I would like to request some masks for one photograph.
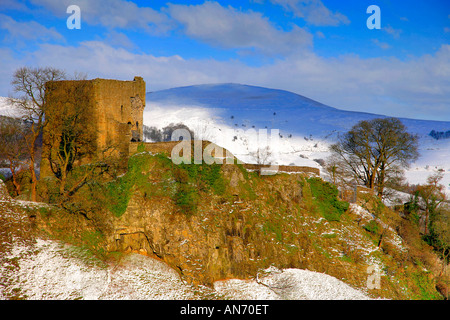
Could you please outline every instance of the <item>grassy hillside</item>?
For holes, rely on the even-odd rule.
[[[174,165],[166,155],[138,152],[130,158],[127,172],[116,177],[93,180],[65,203],[66,211],[52,206],[28,209],[28,214],[36,218],[36,229],[42,234],[74,244],[89,250],[95,257],[106,261],[121,252],[135,252],[156,257],[166,262],[189,283],[210,285],[215,281],[228,278],[254,279],[261,270],[269,267],[306,269],[328,274],[372,296],[393,299],[442,299],[436,288],[436,278],[433,272],[434,256],[430,248],[422,242],[413,223],[385,206],[376,198],[368,194],[360,194],[357,203],[351,204],[341,201],[334,186],[318,178],[300,174],[279,174],[272,176],[261,176],[254,172],[249,172],[240,165]],[[51,195],[53,180],[41,181],[40,192],[44,200],[56,202]]]

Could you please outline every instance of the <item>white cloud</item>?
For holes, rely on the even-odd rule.
[[[70,5],[79,5],[81,12],[82,24],[99,25],[112,29],[123,30],[129,29],[136,30],[143,30],[152,34],[165,34],[181,25],[180,30],[189,36],[209,44],[228,49],[254,50],[260,53],[272,55],[297,52],[311,46],[313,37],[309,32],[295,25],[290,30],[286,31],[278,28],[259,12],[250,11],[244,12],[230,6],[224,7],[216,2],[206,2],[200,5],[181,5],[169,4],[158,11],[148,7],[138,7],[135,3],[122,0],[29,0],[35,5],[44,8],[61,17],[67,17],[66,8]],[[111,40],[131,44],[117,32],[110,35]]]
[[[390,49],[391,47],[388,43],[382,42],[377,39],[373,39],[372,42],[379,47],[384,50]]]
[[[336,58],[323,58],[311,52],[276,60],[272,63],[256,67],[246,65],[238,60],[220,61],[209,59],[184,59],[179,56],[157,57],[150,54],[130,52],[122,48],[115,48],[102,42],[92,41],[71,47],[52,44],[41,45],[40,49],[20,59],[9,54],[6,62],[0,62],[0,70],[6,68],[8,72],[2,70],[1,77],[7,79],[11,77],[9,66],[23,65],[28,62],[38,66],[52,66],[65,69],[69,74],[75,71],[86,72],[90,78],[101,77],[129,80],[138,75],[143,76],[147,84],[147,90],[152,91],[179,86],[207,83],[232,82],[289,90],[303,95],[334,107],[350,110],[371,112],[395,116],[431,118],[450,120],[450,109],[448,105],[450,98],[450,45],[444,45],[434,54],[404,61],[394,58],[386,59],[378,58],[364,59],[354,55],[347,55]],[[0,90],[7,91],[10,87],[4,87]],[[7,84],[0,82],[3,87]]]
[[[325,39],[326,37],[323,32],[319,31],[316,31],[315,36],[320,39]]]
[[[26,11],[28,10],[25,4],[19,2],[15,0],[1,0],[1,2],[0,11],[5,10],[13,10]]]
[[[382,28],[382,30],[391,35],[394,39],[398,39],[403,31],[400,29],[395,29],[391,26],[389,25],[387,26]]]
[[[155,34],[164,33],[171,29],[169,18],[163,13],[155,10],[149,7],[139,7],[134,3],[130,1],[116,0],[97,0],[93,1],[89,0],[30,0],[33,4],[44,7],[57,16],[67,16],[66,10],[69,5],[75,5],[80,6],[82,21],[92,25],[101,25],[110,28],[118,28],[138,30],[144,30],[147,32]]]
[[[350,20],[344,15],[338,12],[333,12],[324,5],[321,0],[271,0],[272,3],[280,5],[286,10],[292,12],[295,16],[300,18],[304,18],[309,24],[317,26],[337,26],[343,24],[349,24]]]
[[[59,33],[53,28],[48,28],[42,25],[35,21],[20,22],[15,20],[9,16],[4,14],[0,14],[0,29],[5,29],[8,33],[7,40],[11,42],[18,42],[20,43],[27,40],[31,40],[48,41],[55,40],[59,41],[64,40],[63,36]]]
[[[135,44],[130,40],[126,34],[112,30],[107,34],[107,35],[104,41],[109,44],[115,47],[122,47],[127,49],[131,49],[135,48]]]
[[[261,13],[252,11],[244,12],[238,10],[230,6],[226,8],[215,2],[206,2],[201,5],[169,5],[168,11],[173,19],[179,22],[184,27],[184,31],[187,35],[212,45],[230,49],[255,49],[260,52],[267,54],[287,54],[305,49],[312,44],[312,35],[303,29],[294,25],[291,31],[285,31],[277,28],[266,18]]]

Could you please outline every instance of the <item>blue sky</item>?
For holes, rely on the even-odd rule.
[[[239,1],[190,1],[60,0],[0,0],[0,96],[12,95],[10,81],[15,69],[22,66],[52,66],[64,69],[69,73],[84,72],[91,78],[101,77],[128,80],[137,75],[143,76],[150,91],[195,84],[232,82],[288,90],[340,109],[370,112],[396,116],[450,121],[450,2],[446,0],[409,1],[391,0],[261,0]],[[81,11],[81,29],[68,30],[66,22],[70,15],[66,12],[68,5],[77,5]],[[377,5],[381,10],[381,29],[367,29],[366,22],[370,15],[365,12],[370,5]]]

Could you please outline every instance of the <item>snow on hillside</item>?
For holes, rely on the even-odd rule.
[[[11,106],[8,102],[8,98],[4,97],[0,97],[0,116],[4,116],[13,117],[15,118],[20,117],[20,113],[18,111],[11,107]]]
[[[239,159],[245,162],[251,163],[255,163],[256,159],[249,154],[255,152],[258,144],[262,149],[268,144],[273,154],[274,163],[280,164],[294,164],[304,166],[319,167],[318,163],[312,160],[315,158],[308,159],[305,155],[321,154],[326,154],[328,149],[328,144],[320,141],[310,140],[306,140],[302,137],[281,138],[278,134],[273,134],[269,129],[267,132],[267,139],[260,138],[260,144],[256,143],[258,138],[258,128],[237,128],[231,127],[224,122],[222,118],[214,114],[214,109],[206,108],[197,106],[161,105],[147,102],[147,106],[144,115],[144,124],[148,126],[153,126],[160,129],[172,123],[183,123],[193,130],[202,139],[209,140],[230,151]],[[276,143],[272,143],[276,139]]]
[[[55,241],[38,239],[33,245],[16,245],[5,259],[14,263],[16,272],[7,272],[13,265],[5,264],[0,267],[0,273],[5,276],[9,274],[9,282],[14,289],[20,288],[20,295],[30,300],[72,300],[76,299],[91,300],[168,300],[211,299],[267,300],[364,300],[371,299],[362,292],[352,288],[343,282],[328,275],[306,270],[294,269],[279,270],[272,268],[265,270],[266,275],[259,280],[249,280],[231,279],[215,282],[213,289],[201,286],[196,288],[183,282],[175,271],[159,260],[137,254],[127,254],[117,263],[106,264],[89,257],[80,249],[71,247]],[[13,293],[1,286],[0,291],[0,300],[5,299]]]
[[[288,269],[280,270],[273,267],[264,270],[265,275],[255,280],[246,280],[232,279],[224,281],[218,281],[214,283],[214,289],[230,298],[239,300],[244,299],[271,300],[275,300],[279,299],[284,300],[368,300],[369,298],[362,292],[354,289],[341,281],[331,276],[321,273],[298,269]]]
[[[200,132],[200,136],[228,149],[242,161],[253,163],[257,160],[251,154],[258,146],[251,137],[251,133],[262,129],[267,131],[267,143],[270,147],[274,164],[319,167],[317,160],[329,157],[328,146],[335,141],[339,133],[345,132],[359,121],[383,116],[375,114],[345,111],[333,108],[299,95],[286,91],[236,84],[219,84],[183,87],[147,93],[147,102],[144,114],[144,125],[161,128],[171,123],[183,123],[195,131]],[[437,169],[445,170],[443,182],[450,196],[450,140],[436,140],[428,135],[432,131],[450,131],[450,122],[420,120],[401,118],[409,132],[419,135],[419,151],[421,156],[406,173],[407,180],[412,184],[426,183],[426,178]],[[272,135],[270,129],[279,129],[279,136]],[[278,138],[271,143],[270,137]],[[261,143],[259,147],[264,148],[266,144]]]

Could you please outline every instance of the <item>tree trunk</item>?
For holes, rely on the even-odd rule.
[[[59,190],[61,196],[63,196],[65,193],[66,175],[66,174],[63,170],[61,173],[60,185]]]
[[[385,176],[385,170],[384,166],[381,166],[380,169],[380,171],[378,179],[378,195],[381,199],[382,197],[384,192]]]
[[[369,182],[369,186],[368,186],[373,192],[375,185],[375,171],[373,171],[370,176]]]
[[[425,225],[424,234],[427,235],[428,231],[428,224],[429,216],[428,205],[425,212]]]
[[[12,180],[15,190],[17,196],[21,194],[21,186],[17,181],[17,174],[15,169],[16,169],[14,165],[13,164],[13,160],[11,159],[9,159],[10,166],[9,168],[12,174]]]
[[[13,183],[13,184],[15,188],[16,194],[17,196],[21,194],[21,186],[17,181],[15,174],[12,175]]]
[[[378,243],[378,248],[380,248],[382,243],[383,236],[383,232],[380,236]]]
[[[36,193],[37,185],[37,177],[35,171],[35,166],[36,158],[35,160],[36,146],[36,142],[39,136],[40,131],[39,131],[42,126],[42,119],[39,119],[37,123],[38,124],[32,124],[30,141],[28,142],[27,142],[30,155],[30,160],[29,164],[30,168],[29,168],[31,176],[31,201],[36,202],[37,200],[37,191]]]
[[[36,190],[37,186],[37,179],[35,171],[35,167],[34,150],[33,150],[32,154],[30,157],[30,165],[31,183],[31,201],[36,202],[37,200]]]

